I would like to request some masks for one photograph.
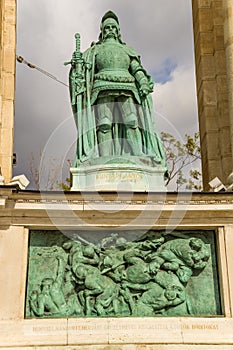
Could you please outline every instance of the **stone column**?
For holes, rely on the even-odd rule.
[[[14,99],[15,93],[15,68],[16,46],[16,0],[1,0],[0,5],[0,165],[2,173],[5,179],[5,183],[8,183],[12,177],[13,144]]]
[[[224,3],[224,40],[226,60],[227,74],[228,97],[229,105],[230,130],[231,140],[231,146],[233,150],[233,4],[232,0],[224,0],[223,5]],[[233,172],[233,157],[232,155],[231,169]]]
[[[201,145],[203,182],[204,190],[209,190],[208,182],[217,176],[224,184],[231,170],[232,155],[231,142],[229,127],[228,95],[227,88],[227,76],[226,61],[224,43],[224,19],[223,0],[192,0],[193,14],[194,42],[195,55],[198,107]]]

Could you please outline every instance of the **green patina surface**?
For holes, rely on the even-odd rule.
[[[78,167],[86,162],[90,163],[98,158],[119,159],[118,156],[134,156],[140,160],[152,163],[152,167],[162,167],[166,169],[165,153],[155,123],[151,94],[153,90],[154,82],[142,65],[139,56],[136,51],[122,42],[118,17],[113,12],[109,11],[103,17],[101,22],[99,40],[93,43],[83,54],[80,50],[80,36],[76,33],[76,49],[72,56],[71,61],[64,64],[71,64],[70,77],[70,89],[71,103],[78,132],[77,139],[77,149],[74,167]]]
[[[214,232],[210,231],[197,232],[193,231],[177,231],[167,234],[161,231],[150,231],[144,234],[140,231],[115,232],[97,231],[69,231],[64,234],[58,231],[30,231],[27,291],[25,316],[31,318],[77,317],[152,316],[156,317],[167,316],[186,316],[190,315],[207,316],[221,314],[215,250]]]

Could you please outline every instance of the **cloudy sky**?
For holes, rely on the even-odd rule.
[[[193,38],[191,12],[191,0],[146,0],[142,1],[128,0],[65,0],[20,0],[17,7],[18,14],[17,27],[17,54],[23,56],[25,60],[47,71],[63,82],[67,84],[69,68],[63,65],[64,61],[69,61],[75,46],[74,34],[78,31],[81,35],[81,51],[87,49],[92,41],[98,40],[100,20],[105,12],[111,9],[118,15],[120,21],[122,40],[135,49],[140,54],[143,65],[155,80],[155,87],[153,95],[157,126],[160,131],[167,131],[182,139],[186,133],[192,133],[198,131],[194,67]],[[73,158],[76,130],[72,115],[67,87],[22,64],[17,63],[16,97],[15,114],[15,151],[17,155],[17,165],[14,169],[15,174],[23,173],[30,177],[29,167],[32,152],[37,162],[40,154],[45,154],[51,161],[66,163],[68,158]]]

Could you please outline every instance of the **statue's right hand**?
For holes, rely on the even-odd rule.
[[[121,284],[122,289],[127,289],[128,287],[128,282],[124,280],[123,280]]]
[[[58,255],[57,257],[56,255],[56,258],[58,262],[58,263],[62,264],[66,263],[65,262],[64,258]]]
[[[73,51],[71,63],[77,63],[78,57],[77,56],[77,52],[75,51],[74,53]]]
[[[30,301],[36,301],[38,296],[38,292],[36,291],[32,291],[32,292],[29,298]]]

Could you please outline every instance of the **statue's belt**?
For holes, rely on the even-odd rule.
[[[129,75],[129,74],[127,71],[128,74],[124,76],[121,71],[121,75],[116,75],[116,72],[113,76],[113,74],[109,74],[109,72],[107,73],[97,73],[95,76],[95,80],[99,80],[113,82],[131,83],[134,83],[135,81],[134,77]]]

